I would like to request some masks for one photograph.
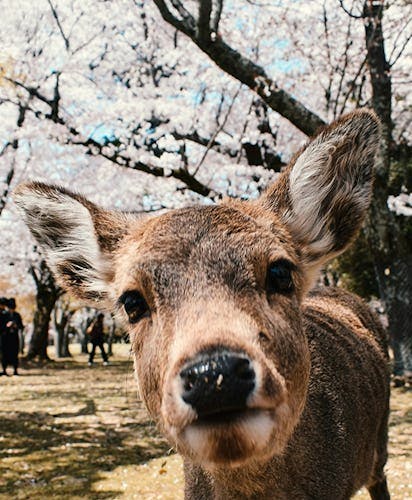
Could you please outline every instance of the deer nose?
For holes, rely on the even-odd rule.
[[[180,375],[183,385],[182,399],[194,408],[200,418],[209,415],[242,410],[246,408],[246,400],[255,387],[255,372],[248,356],[224,351],[215,351],[210,354],[202,355],[199,360],[182,369]]]

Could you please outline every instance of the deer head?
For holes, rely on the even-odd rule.
[[[60,283],[75,296],[95,305],[117,310],[127,324],[130,332],[140,393],[149,411],[173,444],[186,456],[209,467],[219,465],[234,466],[263,459],[283,451],[304,408],[310,367],[309,351],[301,317],[301,300],[313,284],[320,267],[347,247],[359,229],[370,201],[374,158],[379,144],[379,125],[373,112],[357,111],[341,119],[325,129],[304,148],[259,200],[250,202],[228,200],[216,206],[201,206],[176,210],[158,216],[143,218],[103,210],[85,199],[64,189],[35,182],[21,185],[15,193],[15,201],[23,208],[25,220],[44,252]]]

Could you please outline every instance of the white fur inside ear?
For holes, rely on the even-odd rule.
[[[320,213],[320,206],[322,201],[330,190],[332,181],[324,182],[324,173],[322,176],[322,171],[330,168],[331,158],[331,147],[327,145],[320,145],[316,148],[309,146],[301,155],[297,160],[290,174],[289,182],[293,216],[290,212],[288,219],[293,221],[293,227],[294,231],[298,232],[302,239],[316,246],[316,250],[322,252],[327,251],[332,243],[332,236],[327,232],[325,232],[325,221]]]
[[[26,188],[23,192],[19,193],[16,201],[19,206],[24,209],[24,218],[32,233],[44,251],[49,265],[64,284],[65,279],[62,275],[63,268],[69,274],[83,296],[100,297],[107,292],[105,278],[109,264],[100,249],[92,218],[88,208],[70,195],[57,191],[51,192],[46,195]]]
[[[342,142],[342,135],[333,136],[322,142],[321,138],[314,140],[298,158],[290,173],[289,181],[291,204],[291,208],[286,215],[285,219],[290,225],[294,233],[299,235],[300,239],[310,245],[310,252],[316,254],[329,253],[335,244],[335,236],[331,230],[331,223],[335,203],[345,199],[355,205],[359,211],[364,212],[368,208],[371,183],[356,184],[356,168],[363,168],[359,156],[360,151],[355,150],[344,154],[344,159],[337,157],[335,153],[338,147],[338,142]],[[335,167],[335,162],[343,162],[347,164],[345,169]],[[324,206],[325,199],[329,199],[328,206]]]

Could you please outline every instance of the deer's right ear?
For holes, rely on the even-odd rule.
[[[35,182],[20,185],[14,193],[14,201],[22,209],[24,219],[34,237],[46,255],[46,259],[59,282],[64,288],[78,298],[89,301],[98,302],[104,301],[108,296],[108,284],[112,278],[112,254],[127,229],[126,217],[121,214],[106,211],[78,195],[61,188]]]
[[[262,197],[260,201],[264,207],[274,211],[288,228],[302,255],[303,262],[309,271],[315,271],[327,261],[343,252],[355,237],[364,218],[370,202],[373,177],[373,168],[380,141],[380,125],[375,113],[361,109],[341,118],[326,128],[307,145],[280,176],[278,180]]]

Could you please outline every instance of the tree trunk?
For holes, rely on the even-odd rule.
[[[68,326],[67,326],[64,333],[62,345],[62,357],[72,357],[69,347],[69,343],[70,339],[69,330]]]
[[[397,164],[396,157],[402,154],[402,146],[394,144],[392,133],[393,128],[392,117],[392,92],[390,67],[386,58],[382,26],[384,1],[365,0],[364,6],[365,37],[369,70],[372,88],[372,106],[382,122],[382,145],[376,168],[376,175],[373,198],[371,206],[369,223],[366,229],[366,233],[373,258],[381,299],[385,304],[389,322],[389,333],[395,356],[395,374],[403,375],[405,370],[412,370],[412,321],[411,317],[412,291],[411,265],[412,261],[412,246],[410,240],[412,224],[408,217],[398,216],[388,209],[387,201],[390,194],[399,194],[401,186],[407,184],[408,172],[412,167],[408,158],[400,158],[400,163],[404,162],[404,169],[399,178],[393,182],[395,168]]]
[[[71,357],[71,354],[69,348],[69,336],[68,332],[70,319],[74,311],[69,311],[68,304],[64,304],[61,300],[56,303],[54,311],[54,323],[56,332],[55,345],[56,358]]]
[[[25,342],[25,333],[26,327],[19,331],[19,352],[22,356],[24,354]]]
[[[34,316],[33,327],[33,334],[31,339],[27,356],[28,361],[37,357],[40,359],[48,359],[47,349],[49,328],[51,313],[53,309],[55,301],[52,294],[44,293],[43,292],[37,296],[37,308]]]
[[[108,343],[108,355],[109,357],[113,356],[113,348],[112,346],[115,334],[116,329],[116,325],[115,320],[113,315],[111,315],[112,324],[111,325],[109,331],[107,343]]]
[[[92,322],[94,318],[94,315],[90,316],[86,316],[88,317],[83,321],[82,320],[81,329],[81,353],[86,354],[88,354],[88,336],[86,332],[87,328],[89,327]],[[91,312],[90,308],[86,308],[87,312],[87,314],[91,313]]]
[[[60,292],[54,281],[52,274],[45,261],[42,259],[37,269],[32,265],[30,270],[36,285],[37,290],[36,297],[36,311],[34,315],[33,326],[33,333],[31,338],[27,356],[27,360],[31,360],[37,358],[40,360],[48,360],[47,348],[48,344],[49,327],[51,318],[51,314]]]
[[[392,348],[394,353],[394,375],[403,375],[407,374],[412,376],[412,305],[411,301],[412,279],[412,258],[409,254],[409,262],[405,258],[398,261],[393,261],[389,269],[390,273],[388,279],[390,286],[387,287],[390,294],[387,300],[387,310]]]
[[[71,354],[69,348],[68,321],[70,316],[66,316],[61,322],[57,323],[55,321],[56,336],[55,343],[55,347],[56,357],[58,358],[71,357]]]
[[[55,334],[55,354],[57,358],[62,358],[62,347],[64,331],[60,330],[55,323],[56,336]]]

